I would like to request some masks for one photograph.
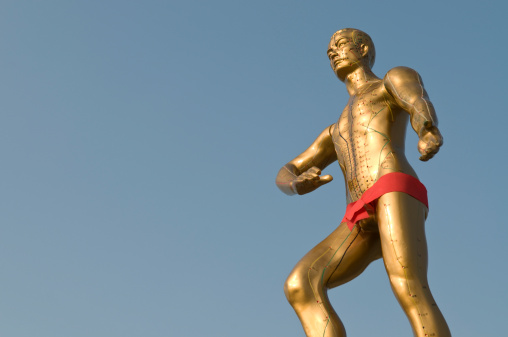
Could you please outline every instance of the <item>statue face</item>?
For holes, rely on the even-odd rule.
[[[331,39],[327,53],[330,60],[330,64],[333,70],[339,78],[343,81],[346,75],[358,67],[363,64],[363,49],[366,45],[359,45],[353,41],[353,37],[351,32],[347,31],[334,34]]]

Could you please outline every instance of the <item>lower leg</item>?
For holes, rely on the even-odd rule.
[[[319,337],[323,336],[328,337],[346,337],[346,332],[343,324],[329,302],[326,295],[324,295],[323,300],[317,303],[317,299],[313,304],[312,302],[304,303],[291,303],[295,311],[298,316],[307,337]]]
[[[441,312],[436,304],[428,285],[419,281],[415,281],[409,267],[405,269],[406,274],[402,276],[397,272],[398,276],[390,275],[390,280],[392,288],[397,299],[408,318],[412,327],[415,336],[420,337],[432,336],[433,337],[447,337],[451,336],[446,322]]]

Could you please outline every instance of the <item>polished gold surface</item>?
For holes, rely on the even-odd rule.
[[[388,71],[384,78],[379,78],[371,71],[375,58],[375,49],[370,37],[362,31],[347,28],[340,30],[332,36],[327,52],[333,71],[346,86],[350,98],[336,123],[326,127],[308,149],[281,168],[276,179],[277,186],[288,195],[309,193],[332,180],[331,175],[321,175],[321,170],[337,160],[343,172],[348,203],[354,202],[383,175],[393,172],[401,172],[417,177],[405,156],[405,136],[408,120],[419,137],[417,146],[422,161],[427,161],[437,153],[443,142],[438,126],[437,117],[418,73],[408,67],[397,67]],[[425,205],[407,194],[399,192],[390,192],[382,196],[368,219],[362,220],[351,230],[343,223],[299,261],[287,279],[284,288],[288,300],[298,315],[307,336],[346,336],[343,324],[331,306],[327,296],[327,291],[351,280],[362,273],[372,261],[382,258],[394,293],[410,322],[415,336],[421,337],[428,336],[443,337],[450,336],[450,331],[432,296],[427,280],[427,248],[424,227],[428,210]],[[359,296],[359,301],[366,301]]]

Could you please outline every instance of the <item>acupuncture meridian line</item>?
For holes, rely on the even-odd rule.
[[[342,134],[339,126],[339,122],[337,122],[336,125],[340,138],[342,138],[346,146],[347,151],[348,155],[349,165],[347,168],[346,173],[346,178],[349,176],[351,176],[348,171],[351,170],[352,170],[351,155],[351,151],[350,150],[348,141],[344,138]],[[335,145],[336,143],[340,151],[341,147],[340,144],[334,141],[334,143]],[[347,186],[346,190],[349,192],[349,193],[351,197],[351,192],[349,188],[349,186]],[[344,157],[343,155],[342,158]]]
[[[308,280],[312,290],[317,303],[319,304],[321,309],[327,320],[327,322],[323,332],[323,337],[325,333],[328,325],[330,321],[329,314],[324,306],[323,301],[320,302],[318,295],[315,289],[312,284],[310,276],[310,271],[314,269],[314,264],[329,252],[326,250],[323,254],[318,257],[311,265],[308,270]],[[323,276],[326,269],[330,264],[334,257],[338,251],[347,240],[350,236],[352,232],[356,227],[356,224],[348,234],[344,240],[335,251],[328,263],[323,269],[321,277],[321,286],[323,286]],[[353,240],[355,240],[359,233],[359,231]],[[343,256],[347,253],[347,248]],[[332,327],[333,329],[333,324]]]
[[[358,197],[363,194],[363,192],[357,178],[358,168],[356,152],[354,144],[353,126],[354,122],[353,109],[353,104],[355,101],[355,97],[351,97],[351,102],[348,107],[348,115],[350,119],[349,128],[349,136],[352,142],[351,146],[353,154],[353,165],[351,165],[351,181],[353,181],[353,186],[356,193],[359,191],[359,194],[355,195]],[[347,143],[348,143],[345,139],[341,136],[345,141]],[[351,157],[350,159],[350,165],[351,163]],[[348,153],[349,155],[349,150]]]
[[[379,167],[382,167],[383,169],[387,169],[397,172],[397,170],[396,168],[384,167],[381,166],[386,160],[391,153],[393,160],[394,158],[395,160],[393,151],[390,151],[385,157],[383,160],[378,163]],[[387,101],[385,95],[383,95],[383,99],[390,112],[391,120],[394,121],[393,111],[392,110],[389,103]],[[378,169],[377,179],[379,179],[380,173],[381,175],[381,170]],[[381,158],[381,154],[380,152],[380,157],[378,158]]]
[[[424,91],[423,84],[420,80],[420,77],[416,71],[415,72],[417,76],[418,82],[422,90],[421,98],[425,103],[427,107],[427,109],[430,113],[430,109],[427,101],[424,97]],[[433,124],[435,124],[435,120],[434,122],[432,115],[429,113],[430,118]]]
[[[373,110],[372,109],[372,105],[369,106],[369,107],[371,114],[367,126],[364,126],[365,128],[363,144],[365,156],[365,161],[368,177],[370,178],[372,177],[369,166],[368,165],[367,154],[368,152],[366,146],[367,139],[367,135],[369,132],[369,130],[375,130],[370,127],[370,124],[375,117],[383,110],[386,108],[384,107],[382,108],[377,112],[372,115]],[[372,84],[365,90],[367,91],[372,85]],[[368,183],[367,186],[365,187],[368,187]]]
[[[358,231],[357,235],[353,239],[349,245],[344,252],[341,259],[337,265],[334,270],[331,274],[326,283],[327,285],[333,275],[337,270],[345,256],[348,250],[354,242],[355,241],[357,236],[359,235],[360,231]],[[324,276],[324,271],[323,274]]]
[[[420,111],[416,109],[415,105],[408,102],[403,99],[399,94],[393,84],[388,74],[386,76],[392,87],[394,91],[397,96],[397,98],[401,100],[401,101],[414,108],[415,112],[417,113],[426,121],[428,120]],[[422,88],[423,91],[423,86],[420,85]],[[427,105],[428,107],[428,104]],[[431,118],[432,120],[432,117]]]
[[[380,173],[380,169],[379,168],[382,162],[381,161],[381,157],[383,149],[391,142],[391,140],[389,136],[374,129],[369,126],[372,121],[384,108],[383,108],[377,112],[370,120],[367,126],[366,127],[365,135],[370,131],[375,132],[381,135],[386,139],[386,143],[385,143],[380,151],[379,155],[378,164],[378,178]],[[389,151],[389,152],[385,157],[383,160],[384,163],[384,161],[392,151]]]
[[[407,271],[408,267],[404,266],[400,261],[399,256],[395,247],[393,238],[392,233],[392,225],[390,220],[390,214],[388,210],[388,205],[384,203],[386,217],[387,219],[391,242],[394,253],[397,260],[404,272],[404,276],[406,281],[406,285],[408,292],[408,293],[412,300],[416,309],[417,309],[421,325],[423,330],[425,331],[425,327],[422,318],[422,314],[420,310],[417,305],[417,303],[415,299],[416,295],[413,295],[411,289],[408,278],[407,273]]]
[[[346,238],[341,244],[338,249],[334,252],[333,256],[330,259],[327,265],[323,269],[321,277],[321,287],[324,288],[324,274],[327,268],[330,264],[337,252],[348,238],[351,234],[351,233],[354,228],[353,228]],[[346,249],[342,255],[342,256],[338,264],[330,276],[327,281],[327,284],[333,274],[338,268],[345,256],[348,250],[354,242],[358,236],[360,232],[359,230],[356,235]],[[329,314],[327,317],[328,321],[323,332],[323,336],[325,335],[326,331],[326,329],[330,321]],[[328,308],[329,311],[333,310],[332,308]]]
[[[381,165],[386,159],[392,151],[389,151],[389,152],[381,162],[381,158],[382,152],[386,145],[390,143],[391,139],[386,135],[370,127],[370,124],[378,114],[382,111],[387,107],[389,108],[393,121],[393,114],[390,107],[384,99],[386,106],[381,109],[373,115],[370,119],[368,124],[366,128],[365,135],[366,135],[369,130],[375,131],[376,132],[384,136],[387,140],[380,151],[379,155],[378,164],[378,168],[376,180],[379,179],[379,178],[381,171],[380,169]]]

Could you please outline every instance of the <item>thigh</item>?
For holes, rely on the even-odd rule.
[[[332,288],[348,282],[360,274],[373,261],[381,257],[381,250],[380,246],[379,233],[375,232],[367,232],[360,230],[357,225],[351,232],[345,223],[341,223],[329,236],[317,245],[302,258],[295,268],[307,274],[308,281],[313,284],[318,285],[322,288]]]
[[[428,259],[427,256],[427,246],[425,234],[425,220],[427,213],[427,209],[421,202],[406,194],[401,192],[393,192],[383,195],[379,200],[377,206],[377,216],[383,257],[386,268],[390,278],[418,279],[424,282],[426,281]]]
[[[450,336],[450,332],[443,316],[435,302],[429,287],[427,279],[427,249],[424,226],[427,213],[427,208],[417,200],[406,194],[398,192],[391,192],[380,198],[377,207],[377,211],[383,258],[392,289],[395,295],[411,324],[415,336],[421,337],[428,336]]]

